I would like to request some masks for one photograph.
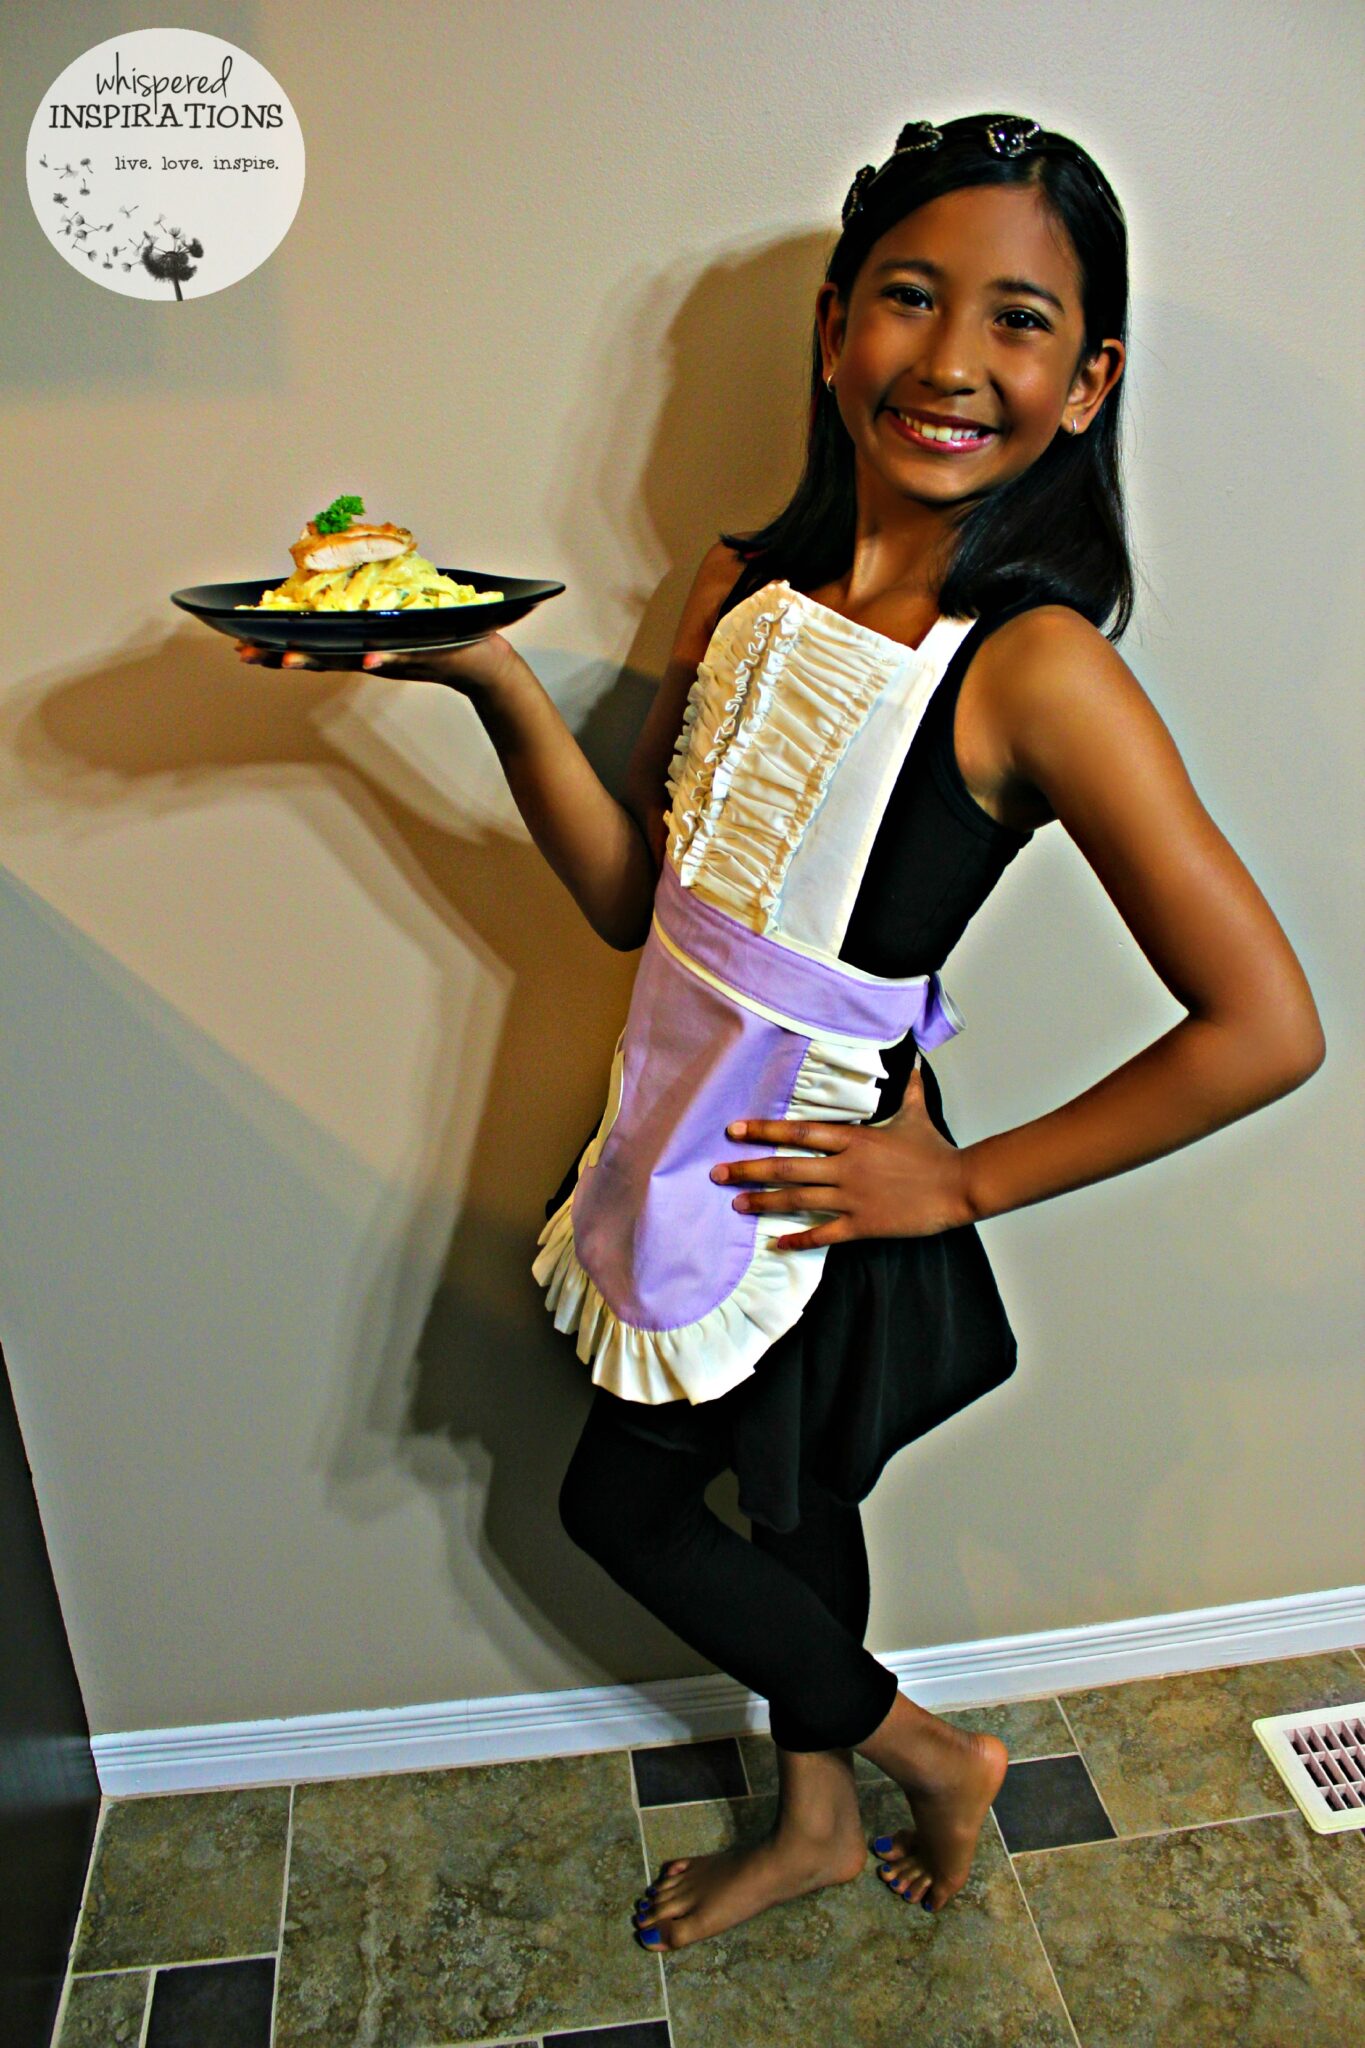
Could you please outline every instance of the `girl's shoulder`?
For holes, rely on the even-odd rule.
[[[1075,608],[1050,602],[1021,612],[997,625],[981,642],[962,679],[955,724],[959,762],[969,785],[988,792],[988,807],[1016,826],[1035,829],[1057,817],[1057,775],[1065,780],[1080,752],[1117,761],[1127,746],[1150,744],[1161,722],[1141,686],[1110,640]]]
[[[674,651],[675,658],[688,661],[694,669],[704,655],[716,628],[723,607],[745,566],[744,558],[723,542],[717,541],[707,551],[702,559],[685,602]]]
[[[975,696],[1017,717],[1041,713],[1064,714],[1068,705],[1107,696],[1144,695],[1134,675],[1113,644],[1091,621],[1069,605],[1047,602],[1016,614],[989,631],[970,664]]]
[[[1016,663],[1046,657],[1074,659],[1113,645],[1098,628],[1077,609],[1061,602],[1049,602],[1029,606],[995,626],[983,643],[982,651],[1008,649]]]

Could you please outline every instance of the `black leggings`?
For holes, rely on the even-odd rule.
[[[562,1484],[558,1507],[564,1529],[615,1581],[694,1649],[769,1702],[771,1737],[782,1749],[808,1751],[853,1747],[867,1739],[889,1712],[897,1691],[896,1676],[862,1647],[871,1603],[868,1566],[859,1510],[803,1478],[800,1523],[786,1534],[753,1521],[748,1541],[712,1512],[703,1499],[706,1486],[729,1462],[705,1403],[670,1416],[668,1444],[641,1435],[629,1426],[635,1405],[598,1387]]]

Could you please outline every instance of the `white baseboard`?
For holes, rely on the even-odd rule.
[[[767,1729],[767,1702],[722,1674],[691,1679],[591,1687],[376,1710],[115,1733],[93,1737],[94,1760],[104,1794],[115,1797],[329,1779],[640,1747]],[[963,1709],[1170,1674],[1310,1655],[1365,1643],[1365,1585],[1261,1601],[879,1655],[896,1672],[902,1690],[929,1709]]]

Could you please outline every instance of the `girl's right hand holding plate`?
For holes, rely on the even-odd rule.
[[[373,651],[360,656],[340,654],[309,654],[297,649],[268,648],[246,641],[234,642],[240,661],[250,665],[331,671],[379,673],[442,683],[472,697],[500,682],[519,657],[507,638],[494,631],[465,647],[414,651]]]

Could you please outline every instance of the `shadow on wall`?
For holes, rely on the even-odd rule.
[[[768,521],[788,499],[800,475],[805,445],[808,353],[815,297],[834,237],[808,234],[730,256],[698,274],[638,272],[633,300],[620,288],[590,339],[587,354],[600,395],[546,490],[547,517],[562,544],[565,581],[572,581],[575,561],[586,563],[579,587],[598,586],[604,630],[616,634],[622,609],[639,618],[626,658],[630,668],[658,677],[666,665],[685,599],[700,560],[721,530],[749,531]],[[601,523],[611,531],[623,562],[652,565],[649,579],[622,592],[601,591]],[[620,448],[638,440],[637,420],[652,410],[656,417],[638,470],[620,460]],[[579,548],[586,527],[594,531],[592,556]],[[675,309],[664,326],[658,308],[672,304]]]
[[[567,1458],[582,1370],[566,1364],[531,1277],[538,1186],[552,1187],[605,1075],[634,964],[600,943],[535,847],[439,800],[408,757],[385,742],[377,705],[414,687],[384,679],[241,669],[226,643],[189,629],[74,678],[36,678],[0,701],[0,749],[10,765],[6,828],[97,843],[102,833],[257,794],[267,808],[296,812],[324,855],[321,892],[303,875],[279,915],[306,940],[338,874],[426,970],[416,985],[427,995],[396,1167],[378,1171],[193,1024],[17,884],[13,892],[15,972],[0,1032],[26,1170],[10,1215],[14,1296],[32,1323],[32,1358],[125,1384],[133,1398],[83,1440],[91,1470],[110,1471],[110,1438],[139,1413],[138,1435],[196,1447],[175,1468],[188,1479],[204,1443],[250,1432],[258,1447],[235,1481],[206,1522],[196,1513],[177,1546],[178,1668],[158,1674],[157,1702],[167,1723],[386,1703],[382,1672],[332,1676],[343,1697],[309,1698],[305,1668],[243,1672],[227,1613],[240,1590],[255,1588],[238,1628],[277,1638],[294,1599],[287,1557],[326,1543],[308,1474],[323,1473],[328,1516],[359,1526],[411,1510],[415,1483],[439,1497],[460,1605],[505,1635],[508,1622],[461,1506],[495,1472],[510,1496],[529,1484],[534,1456]],[[278,952],[261,857],[244,861],[242,914],[214,937],[236,977],[258,981]],[[216,887],[208,908],[191,870],[156,901],[167,954],[223,905]],[[410,1407],[430,1371],[462,1390],[458,1415],[430,1425],[463,1440],[434,1459]],[[298,1655],[327,1660],[326,1606],[365,1612],[367,1592],[329,1585],[292,1631]],[[118,1700],[134,1682],[112,1650],[110,1671],[91,1670],[95,1722],[126,1727],[153,1717]],[[41,1284],[54,1263],[53,1214],[82,1248],[81,1310]],[[128,1484],[103,1541],[132,1570],[144,1547]],[[315,953],[314,1000],[347,1005],[348,962],[325,944]],[[386,1101],[360,1064],[349,1080],[327,1025],[333,1084]],[[550,1498],[529,1516],[541,1561],[524,1576],[542,1599]],[[454,705],[452,753],[486,743],[471,708]],[[257,1552],[235,1531],[256,1521],[276,1535]],[[279,1461],[305,1427],[306,1468]],[[308,1038],[309,1017],[280,1019],[285,1039]],[[169,1528],[178,1516],[167,1485],[161,1501]],[[627,678],[615,694],[641,701]]]

